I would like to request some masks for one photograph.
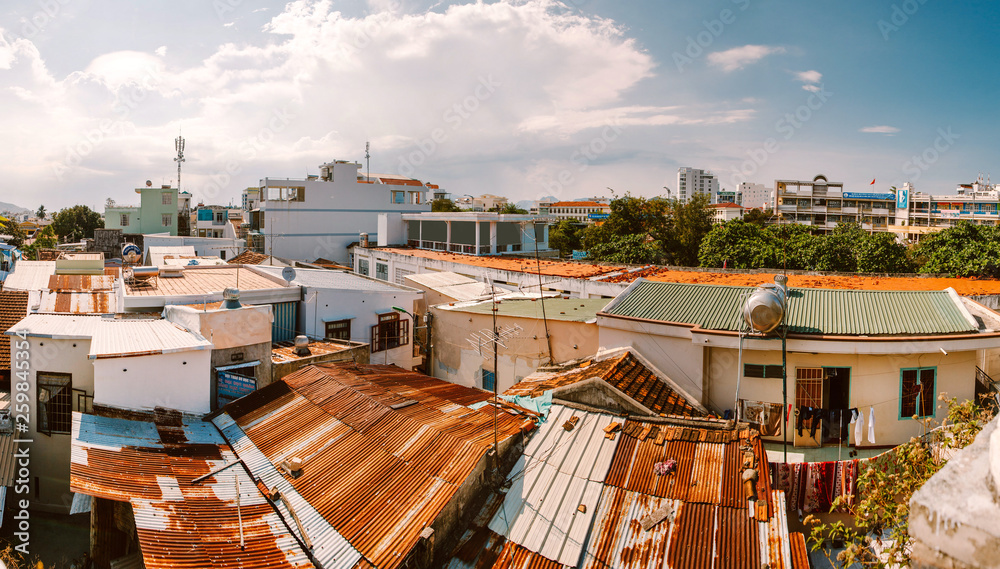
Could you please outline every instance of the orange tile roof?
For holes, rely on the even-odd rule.
[[[788,282],[789,287],[808,288],[912,291],[938,291],[951,287],[962,296],[993,295],[1000,294],[1000,280],[968,278],[897,276],[847,275],[812,275],[790,274]],[[778,271],[754,273],[736,273],[687,270],[658,266],[650,266],[627,273],[600,279],[604,283],[630,283],[642,277],[652,281],[711,284],[738,286],[756,286],[773,281]],[[534,259],[499,256],[478,256],[400,247],[387,247],[380,250],[409,256],[453,262],[458,264],[533,274],[538,273]],[[628,270],[627,266],[541,259],[541,275],[585,279]]]
[[[467,265],[534,274],[538,273],[536,260],[527,258],[516,258],[500,256],[476,256],[429,250],[402,248],[384,248],[380,250],[409,256],[446,261]],[[541,275],[555,276],[570,278],[589,278],[626,269],[622,266],[590,264],[544,259],[540,259]]]
[[[261,264],[268,259],[268,255],[251,251],[252,250],[245,250],[228,261],[228,264],[243,264],[252,265]]]
[[[21,291],[9,290],[0,292],[0,371],[11,371],[11,358],[10,345],[11,337],[1,335],[26,317],[29,293],[28,291]]]
[[[550,208],[563,207],[589,207],[610,208],[610,205],[596,202],[586,201],[569,201],[567,202],[558,202],[554,203],[549,206]]]

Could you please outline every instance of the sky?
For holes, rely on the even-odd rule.
[[[52,211],[80,203],[102,211],[108,197],[123,205],[139,204],[134,189],[146,183],[177,185],[174,139],[180,134],[187,140],[180,188],[193,194],[195,203],[239,204],[241,191],[265,178],[303,178],[331,159],[365,162],[365,144],[370,144],[370,171],[410,176],[438,185],[456,197],[491,193],[517,200],[623,195],[656,196],[676,189],[679,166],[714,171],[725,190],[745,181],[773,186],[775,179],[808,179],[821,174],[853,191],[882,191],[909,181],[920,191],[944,195],[992,170],[999,150],[997,97],[1000,80],[993,30],[1000,28],[1000,5],[991,1],[892,0],[794,1],[736,0],[534,0],[466,2],[407,0],[144,0],[18,0],[0,6],[0,130],[3,136],[0,201]]]

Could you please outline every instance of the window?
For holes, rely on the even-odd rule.
[[[399,313],[395,312],[391,312],[378,315],[378,324],[371,327],[371,350],[373,353],[395,348],[409,344],[409,320],[399,318]]]
[[[127,227],[129,224],[129,215],[127,214],[120,214],[120,218],[121,224],[123,227]]]
[[[37,372],[37,419],[38,431],[46,434],[59,433],[67,434],[71,432],[72,416],[72,376],[68,374]]]
[[[388,267],[387,263],[376,262],[376,272],[375,277],[381,280],[388,281]]]
[[[162,214],[162,225],[165,227],[170,227],[172,224],[172,214]]]
[[[774,378],[781,379],[783,376],[781,365],[746,364],[744,364],[744,377],[767,378]]]
[[[170,192],[162,192],[162,205],[171,205],[172,203],[172,193]]]
[[[905,418],[914,416],[923,417],[933,416],[936,404],[935,385],[936,368],[914,368],[901,370],[900,418]]]
[[[405,192],[401,191],[391,191],[391,203],[396,204],[405,204]]]
[[[219,212],[215,212],[215,222],[220,224],[225,222],[225,213],[220,211]]]
[[[824,374],[822,368],[796,368],[796,380],[795,407],[823,407],[823,380]]]
[[[487,391],[492,391],[496,388],[495,381],[495,372],[483,369],[482,372],[482,377],[483,389]]]
[[[365,276],[369,276],[370,272],[369,271],[369,261],[366,259],[358,259],[358,273]]]
[[[351,321],[347,318],[346,320],[332,321],[325,322],[325,338],[335,340],[350,341],[351,331]]]

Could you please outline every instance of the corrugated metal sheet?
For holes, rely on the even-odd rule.
[[[18,443],[16,443],[13,434],[9,433],[0,433],[0,487],[12,487],[14,483],[17,466],[15,456],[18,449]]]
[[[14,331],[24,330],[30,336],[58,339],[88,339],[93,336],[102,318],[96,315],[66,315],[44,314],[30,314],[18,322],[8,331],[8,335],[13,335]]]
[[[466,408],[464,401],[485,400],[489,394],[390,366],[358,366],[353,363],[309,366],[225,407],[252,446],[272,465],[296,455],[304,460],[302,475],[287,482],[331,526],[377,568],[397,567],[419,541],[420,532],[431,524],[493,445],[493,410]],[[503,441],[527,427],[526,418],[501,411],[497,416],[498,438]],[[240,457],[246,445],[233,443]]]
[[[792,565],[793,569],[810,569],[808,551],[803,533],[795,532],[789,535],[790,546],[792,559]]]
[[[646,516],[664,506],[670,506],[678,513],[683,506],[682,502],[623,490],[612,487],[606,487],[601,497],[601,502],[596,515],[596,520],[587,543],[585,555],[580,565],[581,569],[604,569],[611,567],[626,569],[651,569],[663,567],[668,543],[675,525],[669,521],[660,522],[648,532],[643,530],[639,521]]]
[[[273,316],[272,329],[272,343],[293,340],[297,333],[297,302],[272,303]]]
[[[147,569],[188,567],[193,568],[222,567],[313,567],[308,557],[245,469],[238,464],[195,485],[191,481],[237,459],[217,430],[211,424],[185,422],[178,426],[74,413],[70,471],[72,491],[131,504],[144,564]],[[245,538],[245,549],[239,547],[240,527]],[[161,432],[171,433],[169,438],[162,438]]]
[[[49,278],[48,289],[52,291],[65,292],[78,292],[109,291],[113,289],[115,277],[110,275],[53,275]]]
[[[790,289],[787,320],[790,333],[837,335],[933,335],[977,332],[976,328],[966,319],[964,311],[946,291],[886,291],[807,289]],[[605,314],[668,322],[690,324],[704,329],[736,331],[745,326],[742,320],[742,304],[754,288],[744,287],[641,281],[613,302]]]
[[[211,349],[212,343],[196,333],[187,330],[172,322],[163,319],[149,320],[121,320],[101,319],[94,332],[89,357],[95,359],[179,352],[183,351]]]
[[[555,404],[551,409],[547,420],[532,438],[508,478],[512,482],[503,504],[488,526],[491,530],[528,549],[563,564],[575,566],[579,561],[586,537],[596,511],[604,480],[612,459],[616,442],[606,438],[604,430],[614,419],[611,415],[579,411]],[[576,416],[576,424],[570,431],[562,426]]]
[[[99,314],[115,314],[117,310],[117,295],[113,292],[63,292],[43,291],[40,295],[40,300],[37,312],[44,313]]]
[[[586,362],[579,367],[559,372],[539,372],[528,376],[507,390],[504,394],[537,397],[548,391],[597,377],[632,398],[633,400],[658,414],[689,416],[704,416],[701,405],[685,398],[675,384],[667,377],[659,375],[641,362],[633,353],[630,347],[601,361],[595,362]]]
[[[32,261],[22,259],[16,263],[14,272],[7,276],[3,283],[4,290],[19,290],[23,291],[40,290],[46,290],[48,287],[49,279],[55,272],[55,261]]]

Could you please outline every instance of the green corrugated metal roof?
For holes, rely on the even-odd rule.
[[[578,299],[548,298],[544,301],[546,318],[550,320],[581,321],[594,320],[598,312],[612,301],[608,299]],[[498,315],[505,316],[535,318],[542,319],[541,301],[526,299],[506,299],[500,301]],[[449,308],[449,310],[483,314],[491,314],[491,303],[487,301],[472,305]]]
[[[787,322],[791,333],[835,335],[933,335],[977,332],[976,328],[965,318],[965,314],[946,291],[877,291],[792,288],[789,293]],[[743,326],[742,305],[755,287],[744,287],[640,281],[617,299],[606,314],[669,322],[692,324],[705,329],[737,331]]]

